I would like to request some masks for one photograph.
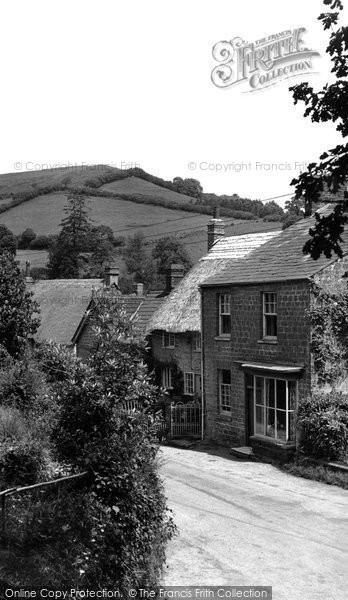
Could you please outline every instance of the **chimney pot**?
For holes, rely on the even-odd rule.
[[[225,236],[224,222],[219,216],[219,211],[221,210],[217,206],[214,211],[214,216],[209,222],[207,228],[208,253],[213,246],[217,241]]]
[[[171,264],[169,268],[167,269],[166,274],[166,286],[165,291],[168,293],[178,285],[182,279],[184,275],[184,267],[180,264]]]
[[[105,268],[104,283],[105,286],[108,287],[114,286],[118,288],[119,276],[119,268],[116,266],[109,266]]]

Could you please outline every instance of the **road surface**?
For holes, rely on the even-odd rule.
[[[245,461],[217,455],[214,451],[197,451],[163,446],[160,452],[162,473],[164,477],[169,506],[174,512],[174,518],[179,530],[178,535],[168,546],[167,565],[162,581],[162,585],[198,585],[209,586],[218,585],[273,586],[273,600],[348,600],[347,522],[348,493],[340,488],[295,477],[267,464]]]

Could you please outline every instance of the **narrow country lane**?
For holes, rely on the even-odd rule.
[[[346,550],[348,534],[348,493],[340,488],[291,476],[268,464],[249,462],[193,450],[161,447],[161,472],[164,477],[169,504],[179,530],[178,534],[168,547],[167,566],[162,583],[166,585],[273,585],[273,600],[346,600],[348,596],[348,563]]]

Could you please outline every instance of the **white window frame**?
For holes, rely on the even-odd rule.
[[[175,348],[175,333],[167,332],[168,331],[163,331],[162,336],[162,347],[167,348]]]
[[[194,351],[199,352],[201,351],[201,334],[196,334],[194,337]]]
[[[278,335],[272,336],[267,334],[267,317],[276,317],[276,330],[278,325],[277,300],[277,292],[263,292],[262,296],[263,310],[263,338],[270,340],[276,340]],[[273,307],[273,310],[269,310],[270,306]],[[273,299],[268,299],[268,297],[273,297]]]
[[[219,336],[223,336],[230,337],[231,333],[231,293],[223,293],[218,295],[218,300],[219,308],[218,306],[219,314]],[[229,332],[224,332],[223,329],[224,317],[229,317],[229,321],[230,325],[229,328]]]
[[[219,396],[219,404],[220,412],[223,414],[231,415],[231,383],[227,384],[222,382],[223,376],[223,372],[227,370],[230,374],[230,382],[231,380],[231,373],[229,369],[219,369],[218,374]]]
[[[294,415],[295,410],[298,404],[298,381],[284,378],[282,377],[265,377],[257,375],[253,375],[254,394],[254,405],[253,409],[254,417],[254,435],[269,440],[274,440],[280,443],[294,442],[290,435],[290,415]],[[267,425],[266,412],[268,407],[266,400],[266,380],[274,380],[274,409],[272,406],[270,410],[274,410],[276,418],[278,412],[285,413],[286,415],[286,419],[285,440],[279,437],[278,438],[277,423],[277,418],[274,419],[275,425],[273,436],[267,434]],[[286,381],[286,400],[285,409],[278,408],[277,403],[277,381]],[[256,407],[262,409],[263,413],[263,433],[256,433]],[[294,383],[296,387],[295,390],[295,406],[290,409],[289,404],[289,383]],[[262,383],[261,387],[263,402],[257,404],[256,391],[256,379],[261,379]]]
[[[192,372],[184,372],[184,395],[188,395],[193,396],[195,392],[194,377],[194,373]]]
[[[162,367],[162,387],[168,389],[172,389],[172,371],[171,367]]]

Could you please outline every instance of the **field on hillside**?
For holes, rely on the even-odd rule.
[[[96,177],[106,172],[121,173],[120,169],[113,168],[106,165],[93,165],[91,166],[86,166],[62,168],[55,168],[51,169],[43,168],[39,170],[19,171],[15,173],[3,174],[0,175],[0,193],[2,194],[10,192],[15,193],[22,192],[26,192],[37,187],[48,186],[62,183],[69,178],[69,185],[82,185],[88,179]],[[28,168],[32,167],[31,162]]]
[[[16,260],[18,260],[20,269],[25,270],[26,262],[29,259],[31,268],[45,267],[48,259],[48,252],[45,250],[17,250],[16,256]]]
[[[131,176],[125,179],[112,182],[103,185],[100,189],[118,194],[140,194],[145,197],[158,198],[163,198],[176,204],[185,204],[192,203],[192,198],[186,195],[181,194],[136,177]]]
[[[109,225],[113,230],[116,236],[125,236],[132,235],[138,231],[142,231],[147,236],[155,238],[174,232],[179,232],[184,229],[205,227],[209,219],[206,215],[196,214],[178,210],[173,210],[146,204],[138,204],[126,200],[100,197],[91,197],[86,204],[90,210],[90,216],[96,225],[102,224]],[[0,222],[5,224],[17,235],[28,227],[32,228],[37,235],[57,233],[61,220],[65,216],[63,209],[66,203],[66,195],[62,193],[53,193],[38,197],[10,209],[0,215]]]

